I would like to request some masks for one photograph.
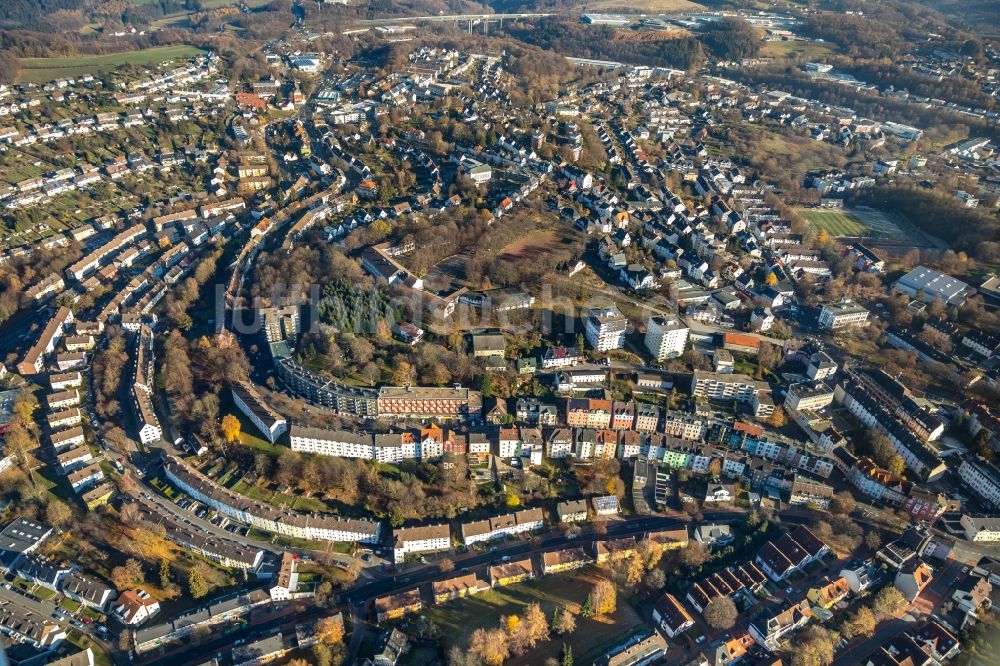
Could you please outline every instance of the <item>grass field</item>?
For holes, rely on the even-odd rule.
[[[144,66],[149,66],[175,59],[188,58],[203,52],[196,47],[185,45],[157,47],[137,51],[104,55],[84,55],[72,57],[24,58],[20,60],[21,71],[17,83],[45,83],[59,78],[79,76],[85,74],[98,74],[110,71],[124,64]]]
[[[855,209],[833,210],[811,209],[796,209],[798,213],[816,230],[825,230],[832,237],[864,237],[880,239],[905,239],[904,234],[896,224],[880,211]]]
[[[814,59],[834,53],[834,49],[828,44],[810,41],[768,41],[760,52],[760,56],[768,56],[776,58],[793,58]]]
[[[567,606],[577,614],[598,575],[594,569],[586,568],[573,573],[551,575],[525,583],[491,590],[475,596],[432,607],[425,611],[427,617],[440,627],[447,649],[454,645],[464,648],[473,632],[480,627],[497,627],[501,616],[522,613],[527,604],[537,602],[549,618],[556,606]],[[575,662],[582,664],[590,664],[609,649],[621,643],[644,625],[641,617],[619,593],[617,611],[608,617],[586,619],[578,616],[576,630],[566,638],[558,637],[542,643],[534,650],[522,657],[511,659],[510,664],[543,664],[548,657],[558,657],[563,643],[572,644]]]

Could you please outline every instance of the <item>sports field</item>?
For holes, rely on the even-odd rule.
[[[824,230],[832,237],[861,237],[903,240],[905,236],[899,227],[883,213],[873,210],[851,209],[834,210],[820,209],[797,209],[796,212],[804,218],[813,229]]]
[[[109,71],[126,64],[142,66],[150,66],[171,60],[191,57],[203,52],[196,47],[183,45],[150,48],[137,51],[102,55],[83,55],[70,57],[24,58],[20,60],[21,71],[17,83],[46,83],[55,79],[73,77],[88,74],[94,75]]]

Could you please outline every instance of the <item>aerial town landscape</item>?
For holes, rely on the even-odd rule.
[[[1000,4],[993,0],[490,0],[0,0],[0,652],[12,666],[498,666],[647,665],[1000,666],[1000,419]]]

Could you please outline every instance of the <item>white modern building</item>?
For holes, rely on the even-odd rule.
[[[175,457],[168,456],[164,464],[165,476],[170,483],[187,494],[228,517],[262,530],[296,538],[321,541],[378,543],[382,524],[377,521],[345,518],[330,514],[305,513],[281,508],[245,497],[216,484]]]
[[[605,308],[593,308],[588,311],[585,323],[585,335],[587,340],[596,351],[603,352],[623,347],[627,324],[627,320],[616,306]]]
[[[330,456],[371,460],[375,458],[375,449],[372,435],[363,433],[301,426],[293,424],[290,430],[290,446],[293,451]]]
[[[241,384],[231,388],[235,405],[257,428],[267,438],[269,442],[274,443],[287,429],[287,421],[279,415],[268,405],[254,388],[248,384]]]
[[[967,488],[994,507],[1000,507],[1000,469],[981,458],[976,459],[963,461],[958,470],[959,477],[965,482]]]
[[[690,330],[675,317],[654,316],[649,318],[645,337],[645,346],[657,361],[661,361],[682,355],[685,349]]]
[[[817,321],[821,327],[831,330],[835,330],[843,328],[864,326],[868,324],[869,311],[859,304],[846,300],[839,303],[831,304],[823,304]]]
[[[976,517],[963,514],[960,519],[960,523],[964,529],[966,538],[970,541],[977,542],[1000,542],[1000,517],[993,516],[989,517],[982,516]]]

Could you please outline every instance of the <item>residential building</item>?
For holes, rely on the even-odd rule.
[[[568,500],[557,503],[556,508],[556,512],[560,522],[569,523],[585,521],[587,518],[587,501],[582,500]]]
[[[393,544],[394,562],[399,563],[404,562],[406,555],[411,553],[430,552],[445,550],[451,548],[451,540],[450,529],[448,523],[443,524],[411,527],[395,528],[393,534]]]
[[[543,369],[555,369],[575,366],[579,363],[585,361],[585,357],[582,352],[574,347],[557,347],[546,349],[542,356],[541,361]]]
[[[627,320],[616,306],[605,308],[593,308],[588,311],[585,322],[585,335],[587,340],[596,351],[603,352],[622,348],[627,327]]]
[[[36,521],[23,518],[16,518],[0,531],[0,561],[4,566],[9,568],[20,557],[34,552],[53,532],[52,527]]]
[[[757,381],[746,375],[731,373],[713,373],[695,370],[692,377],[691,394],[696,397],[703,397],[711,400],[734,401],[751,404],[758,399],[758,394],[763,393],[770,394],[770,386],[765,382]]]
[[[836,374],[838,370],[838,364],[825,352],[819,351],[812,354],[807,365],[807,376],[815,382],[820,382]]]
[[[287,601],[297,592],[299,575],[297,569],[297,556],[287,551],[282,553],[278,569],[268,590],[269,595],[272,601]]]
[[[113,614],[127,626],[137,626],[144,623],[156,615],[160,609],[159,603],[141,588],[122,592],[112,606]]]
[[[613,406],[611,400],[583,399],[576,399],[572,398],[567,400],[566,407],[566,422],[570,427],[583,428],[598,428],[602,429],[610,427]]]
[[[688,590],[686,600],[701,614],[711,601],[721,596],[735,599],[739,597],[749,599],[763,588],[767,580],[766,574],[753,562],[748,562],[742,565],[731,566],[712,574],[704,579],[693,584]]]
[[[672,594],[666,593],[654,605],[652,613],[653,620],[662,631],[670,638],[674,638],[694,625],[694,621],[692,617],[680,602]]]
[[[396,666],[403,655],[409,650],[410,646],[409,642],[405,634],[394,627],[380,635],[375,651],[371,659],[371,666]]]
[[[968,575],[955,586],[951,599],[958,607],[967,612],[975,613],[985,605],[989,606],[992,587],[987,578],[976,575]]]
[[[857,594],[867,591],[877,580],[878,572],[878,568],[871,562],[864,562],[860,560],[852,560],[839,572],[839,576],[846,581],[851,592]]]
[[[812,611],[807,600],[803,599],[784,608],[766,613],[752,621],[748,629],[751,636],[759,645],[772,652],[776,650],[783,639],[790,634],[808,623],[812,616]]]
[[[480,593],[491,588],[488,582],[480,579],[476,573],[471,572],[451,576],[442,580],[432,581],[432,592],[435,603],[440,604],[456,599]]]
[[[520,583],[535,577],[531,557],[523,559],[508,561],[493,565],[488,568],[488,577],[491,587],[496,588]]]
[[[725,524],[700,524],[694,528],[694,537],[696,541],[709,548],[720,546],[724,546],[732,542],[734,538],[730,526]]]
[[[472,353],[474,358],[488,358],[492,356],[497,356],[504,357],[506,348],[505,337],[501,334],[476,334],[471,336],[472,344]]]
[[[791,532],[784,533],[777,540],[767,542],[757,554],[755,561],[772,580],[779,581],[783,580],[794,571],[800,570],[808,564],[818,559],[828,551],[828,547],[821,541],[805,526],[800,526]]]
[[[1000,470],[993,464],[980,457],[975,458],[968,458],[963,461],[958,470],[958,475],[966,485],[965,486],[983,500],[995,508],[1000,508]]]
[[[292,423],[290,430],[290,446],[293,451],[338,457],[367,459],[372,460],[376,458],[374,439],[371,434],[303,426]]]
[[[232,387],[231,391],[235,405],[257,428],[269,442],[274,443],[287,429],[287,421],[279,415],[267,404],[256,390],[249,384],[244,383]]]
[[[600,516],[605,516],[618,515],[620,511],[618,497],[614,495],[603,496],[595,497],[591,500],[595,515]]]
[[[52,651],[58,648],[67,637],[66,629],[53,621],[26,611],[16,604],[8,604],[0,608],[0,630],[13,641],[28,645],[38,650]]]
[[[282,307],[262,308],[258,311],[258,322],[268,343],[284,340],[296,341],[301,330],[299,307],[295,304]]]
[[[784,405],[790,409],[798,411],[815,411],[828,406],[834,402],[834,388],[823,382],[799,382],[789,386],[787,390]]]
[[[960,653],[960,644],[957,637],[935,620],[930,620],[918,629],[909,633],[913,640],[922,647],[924,652],[928,654],[937,662],[943,663],[955,658]]]
[[[30,376],[41,372],[44,366],[45,357],[53,352],[57,344],[62,337],[66,327],[74,321],[73,311],[64,306],[59,308],[55,315],[50,319],[42,331],[37,341],[29,348],[24,357],[17,367],[17,372],[23,376]]]
[[[481,542],[486,542],[496,539],[528,533],[540,529],[544,526],[544,518],[542,509],[527,509],[482,520],[462,524],[460,528],[463,544],[467,546]]]
[[[645,666],[656,663],[662,658],[667,648],[667,644],[664,638],[657,632],[653,632],[653,634],[645,637],[634,637],[623,645],[618,646],[599,658],[594,662],[595,666]]]
[[[851,590],[846,578],[841,577],[820,587],[810,588],[807,593],[807,599],[815,605],[821,608],[828,610],[848,596]]]
[[[232,651],[233,666],[257,666],[275,661],[282,658],[292,650],[294,646],[290,637],[286,637],[280,631],[235,647]]]
[[[164,463],[165,478],[172,484],[195,499],[228,517],[262,530],[295,538],[330,541],[377,543],[380,537],[381,524],[377,521],[345,518],[327,514],[314,514],[295,511],[266,504],[248,498],[216,484],[175,457],[168,456]]]
[[[564,572],[576,569],[593,563],[594,559],[581,547],[567,548],[546,552],[542,554],[542,568],[545,575]]]
[[[793,479],[790,491],[789,504],[794,505],[807,505],[814,506],[824,509],[828,508],[833,495],[834,490],[832,486],[806,477],[797,473],[793,473]]]
[[[963,514],[960,519],[960,523],[965,533],[965,537],[970,541],[977,542],[996,542],[1000,541],[1000,517],[996,516],[987,517],[983,516],[978,517]]]
[[[99,612],[105,612],[109,603],[117,597],[117,592],[112,588],[100,582],[85,576],[75,571],[71,571],[62,581],[60,590],[63,595]]]
[[[689,333],[689,329],[675,317],[652,316],[647,322],[645,341],[645,346],[657,362],[682,355],[685,350]]]
[[[902,567],[897,574],[892,584],[906,599],[911,604],[930,583],[933,577],[931,569],[925,563],[911,561]]]
[[[396,594],[383,596],[375,599],[374,606],[376,618],[379,623],[401,618],[409,614],[420,612],[423,606],[419,589],[416,588]]]

